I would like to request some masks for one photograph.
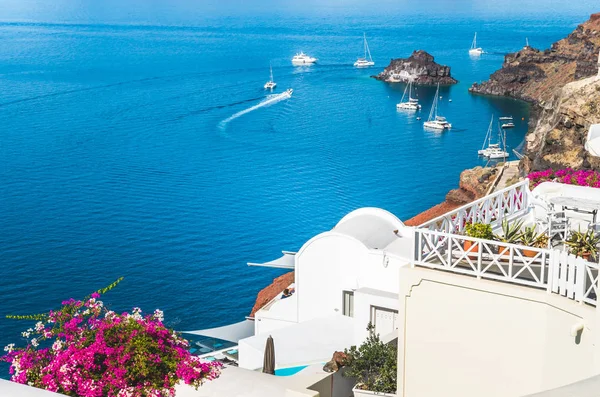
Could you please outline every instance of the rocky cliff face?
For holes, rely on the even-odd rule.
[[[417,226],[473,201],[485,196],[491,184],[495,181],[501,166],[484,168],[480,167],[464,170],[460,175],[459,188],[450,191],[446,196],[445,201],[427,210],[404,222],[408,226]]]
[[[520,164],[522,170],[526,172],[551,168],[555,169],[569,167],[576,169],[589,168],[600,170],[600,159],[589,155],[584,146],[589,128],[592,124],[600,123],[600,79],[592,77],[568,84],[556,92],[554,96],[539,111],[536,124],[526,137],[525,157]]]
[[[591,19],[580,25],[567,37],[553,44],[549,50],[541,51],[528,46],[517,52],[506,55],[502,68],[490,76],[489,80],[480,84],[474,83],[470,89],[471,92],[484,94],[508,96],[543,105],[552,100],[556,91],[568,83],[597,74],[598,52],[600,48],[600,13],[591,15]]]
[[[392,59],[390,65],[385,68],[383,72],[376,76],[371,76],[377,79],[388,82],[407,82],[412,79],[414,84],[423,85],[434,85],[438,83],[442,85],[448,85],[455,84],[459,81],[451,77],[450,66],[436,64],[433,56],[422,50],[414,51],[409,58]]]

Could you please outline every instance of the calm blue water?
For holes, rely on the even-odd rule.
[[[507,133],[511,149],[521,144],[527,124],[528,106],[511,100],[468,95],[467,88],[500,67],[504,53],[522,48],[526,36],[534,47],[544,47],[569,33],[594,10],[590,1],[567,6],[565,2],[499,1],[383,1],[373,8],[365,2],[244,2],[227,0],[217,3],[96,0],[40,2],[31,0],[0,0],[0,309],[0,313],[33,313],[51,309],[65,298],[83,296],[123,275],[126,280],[104,300],[120,311],[137,305],[146,310],[164,309],[169,325],[181,330],[198,329],[241,320],[249,312],[257,292],[282,272],[246,266],[246,262],[274,259],[282,249],[295,250],[315,234],[331,228],[345,213],[363,206],[381,206],[406,219],[442,200],[446,192],[457,185],[459,171],[482,163],[475,153],[482,143],[491,114],[515,116],[517,127]],[[426,49],[441,63],[450,65],[460,84],[442,90],[440,112],[452,122],[455,130],[442,134],[425,132],[413,116],[395,112],[404,89],[368,78],[386,66],[392,57],[408,56],[414,49]],[[225,124],[221,121],[264,100],[270,61],[279,89],[294,88],[293,98],[252,111]],[[369,70],[356,70],[351,65],[361,53],[364,30],[377,66]],[[19,331],[29,325],[0,319],[0,347],[18,339]],[[321,59],[318,65],[305,69],[292,67],[289,60],[300,49]],[[493,53],[472,61],[466,53],[476,30],[481,47]],[[417,88],[424,109],[420,115],[426,119],[433,96],[432,88]]]

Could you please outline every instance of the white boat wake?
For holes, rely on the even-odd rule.
[[[290,88],[284,92],[280,94],[276,94],[270,95],[265,99],[259,103],[251,107],[238,112],[227,118],[219,122],[219,128],[224,129],[228,123],[248,113],[263,107],[269,106],[279,102],[290,98],[293,92]]]

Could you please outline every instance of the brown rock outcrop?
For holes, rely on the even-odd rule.
[[[580,25],[567,37],[553,44],[550,49],[541,51],[528,46],[515,53],[507,54],[502,68],[491,75],[489,80],[479,84],[475,82],[469,90],[475,93],[505,96],[521,99],[529,102],[543,104],[552,100],[556,90],[573,81],[592,76],[597,73],[597,61],[600,48],[600,14],[593,14],[588,21]]]
[[[347,364],[347,356],[344,352],[336,351],[333,355],[331,360],[324,365],[323,370],[330,373],[332,372],[336,372],[341,368]]]
[[[438,83],[442,85],[447,85],[456,84],[458,81],[451,76],[450,67],[436,63],[433,56],[422,50],[418,50],[413,52],[411,56],[407,58],[392,59],[390,65],[385,68],[383,72],[376,76],[371,76],[377,79],[388,82],[407,82],[411,79],[415,85],[434,85]]]
[[[273,283],[263,289],[258,293],[256,301],[254,306],[249,316],[250,317],[254,317],[255,313],[259,310],[279,294],[287,287],[294,282],[295,278],[295,273],[292,271],[276,278],[273,281]]]
[[[539,112],[536,126],[527,134],[525,150],[526,157],[521,161],[520,167],[525,172],[551,168],[555,169],[568,167],[576,169],[589,168],[600,170],[600,159],[589,155],[584,146],[590,125],[600,123],[600,80],[592,77],[568,84],[556,93],[551,102]]]
[[[406,226],[417,226],[482,197],[487,193],[491,183],[493,183],[499,170],[500,164],[494,168],[486,167],[477,167],[465,170],[461,173],[459,183],[459,188],[450,191],[446,196],[445,201],[425,211],[404,222]]]

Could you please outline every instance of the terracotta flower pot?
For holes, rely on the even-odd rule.
[[[499,255],[502,256],[506,257],[510,256],[510,248],[508,247],[499,247],[498,252],[499,250]]]
[[[479,244],[476,242],[475,242],[468,240],[464,240],[463,245],[464,250],[467,251],[471,251],[468,253],[478,253],[479,251]]]
[[[539,252],[527,249],[523,249],[522,252],[524,256],[529,257],[535,257],[538,253]]]
[[[591,253],[587,252],[589,253],[584,253],[580,255],[584,260],[589,261],[591,256]]]

